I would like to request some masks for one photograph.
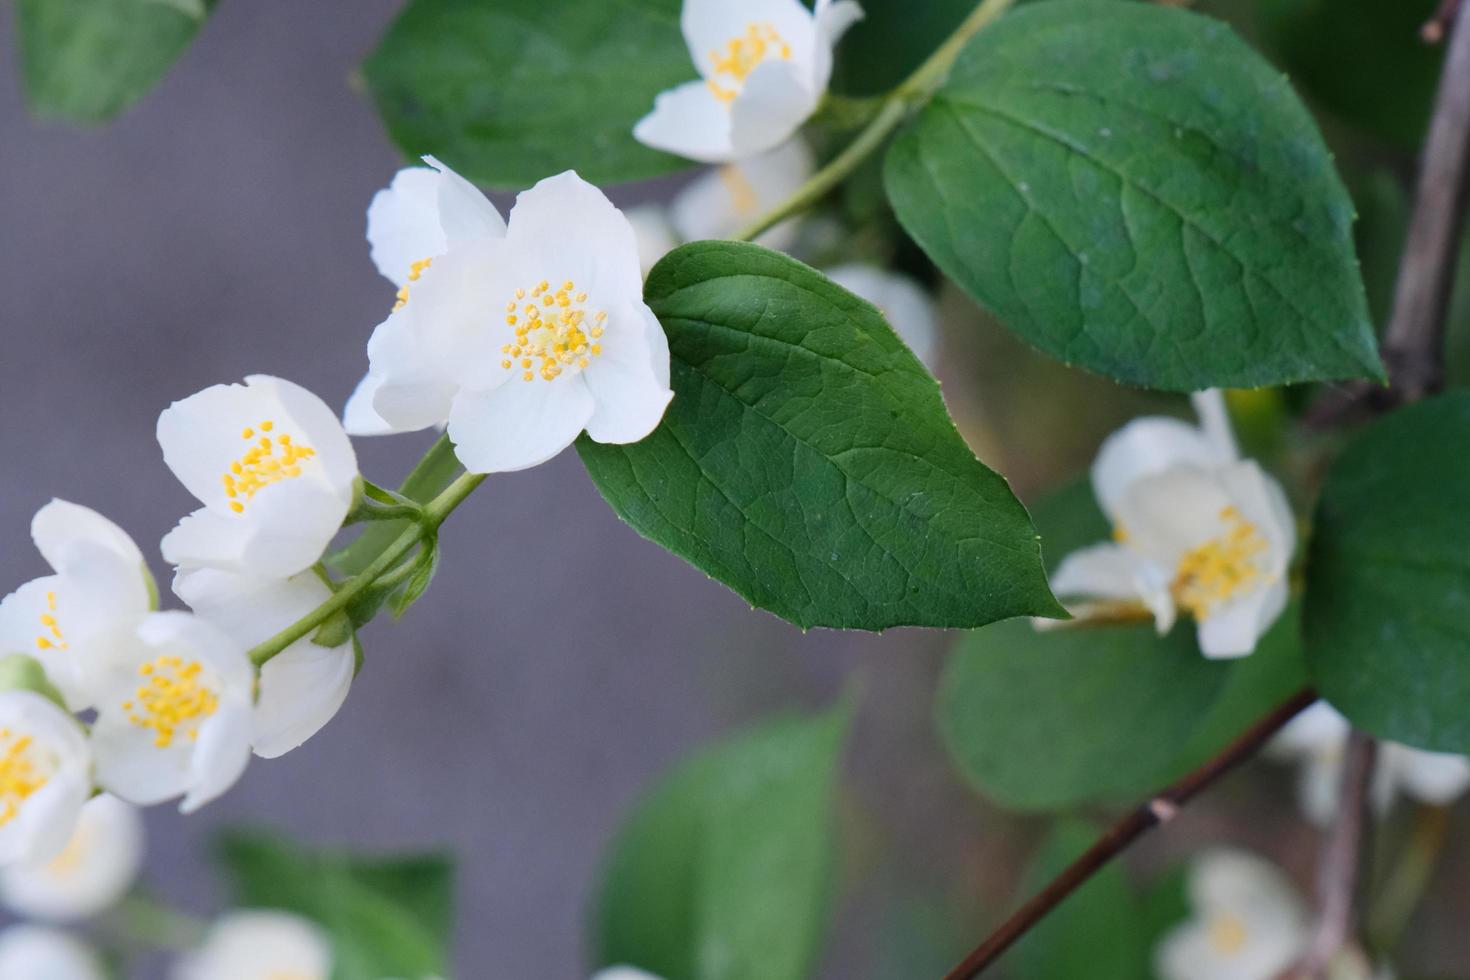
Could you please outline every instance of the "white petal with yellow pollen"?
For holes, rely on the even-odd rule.
[[[674,153],[692,160],[709,163],[728,161],[734,158],[728,106],[716,97],[705,81],[691,81],[656,95],[653,111],[638,122],[633,131],[636,139],[648,146]]]
[[[262,667],[253,718],[252,744],[256,755],[273,759],[301,745],[332,719],[346,699],[354,673],[355,657],[351,639],[333,648],[319,646],[308,636],[283,649]],[[332,596],[331,590],[312,570],[284,580],[262,579],[209,569],[183,570],[174,578],[174,591],[192,610],[250,648],[307,615]]]
[[[1091,479],[1100,507],[1113,520],[1120,499],[1137,481],[1183,466],[1207,468],[1235,462],[1236,457],[1211,439],[1204,430],[1181,420],[1159,417],[1147,417],[1132,421],[1108,437],[1103,443],[1091,469]]]
[[[307,569],[321,557],[354,502],[358,470],[355,453],[340,420],[319,398],[297,385],[269,376],[250,376],[243,385],[217,385],[172,405],[159,417],[158,437],[167,465],[204,506],[163,539],[164,558],[183,567],[215,567],[269,577],[287,577]]]
[[[680,239],[687,242],[726,238],[783,202],[799,189],[811,175],[815,167],[813,155],[803,139],[793,138],[775,149],[740,162],[722,165],[701,174],[676,195],[670,205],[669,218]],[[757,237],[754,242],[765,247],[780,250],[788,249],[795,239],[800,221],[790,218]]]
[[[259,980],[263,978],[284,977],[294,980],[328,980],[334,967],[330,942],[320,928],[306,919],[283,912],[256,910],[241,910],[228,913],[213,923],[201,947],[180,959],[172,974],[173,980]]]
[[[1154,965],[1162,980],[1271,980],[1295,961],[1307,939],[1306,911],[1283,874],[1267,862],[1242,852],[1218,851],[1197,859],[1190,868],[1188,890],[1193,917],[1167,934],[1155,950]]]
[[[438,257],[454,246],[479,239],[503,235],[506,223],[492,203],[468,181],[433,157],[425,156],[428,167],[412,167],[399,170],[388,188],[378,191],[369,206],[367,217],[367,235],[373,262],[383,276],[400,288],[409,284],[414,265]]]
[[[19,915],[56,922],[69,922],[90,918],[113,906],[130,889],[141,867],[145,845],[142,819],[138,809],[110,794],[101,794],[88,801],[82,808],[73,835],[61,852],[48,861],[20,864],[0,870],[0,898],[6,907]]]
[[[70,837],[83,804],[91,793],[91,753],[84,733],[75,719],[42,695],[23,690],[0,691],[0,866],[51,859],[64,847]]]
[[[146,806],[182,795],[181,811],[190,812],[219,795],[239,778],[250,758],[252,692],[255,675],[241,643],[196,615],[179,612],[152,613],[139,628],[136,643],[116,651],[102,680],[92,738],[98,783],[125,800]]]
[[[10,926],[0,933],[0,977],[17,980],[107,980],[108,974],[100,958],[92,948],[70,934],[45,926],[22,924]]]
[[[810,88],[801,67],[783,61],[769,60],[755,68],[746,78],[741,93],[729,106],[731,147],[737,161],[771,150],[791,137],[816,109],[821,93]]]

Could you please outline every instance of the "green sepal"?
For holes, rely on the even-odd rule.
[[[0,691],[19,690],[27,690],[40,694],[61,708],[65,709],[64,699],[58,689],[49,681],[41,664],[30,656],[19,653],[13,653],[0,657]]]

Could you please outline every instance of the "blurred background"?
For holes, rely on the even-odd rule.
[[[392,850],[445,849],[460,859],[456,976],[471,978],[575,977],[586,973],[585,929],[604,847],[640,793],[699,746],[780,710],[824,708],[856,677],[862,695],[844,774],[842,903],[821,976],[870,980],[937,974],[1005,912],[1042,823],[1003,814],[966,787],[945,756],[932,723],[935,683],[954,635],[904,629],[880,636],[800,631],[760,612],[617,521],[570,452],[547,466],[494,478],[448,524],[443,568],[431,592],[403,622],[378,621],[365,632],[366,664],[339,718],[302,748],[275,762],[256,761],[233,792],[187,820],[166,806],[150,809],[146,881],[164,898],[204,915],[221,901],[207,857],[211,837],[224,825],[265,825],[310,842]],[[352,74],[395,14],[398,0],[226,1],[160,87],[114,124],[88,131],[30,119],[11,63],[0,74],[0,458],[0,544],[13,585],[45,571],[27,536],[31,513],[54,495],[98,508],[125,526],[156,559],[156,541],[194,504],[164,467],[152,435],[160,409],[199,388],[259,371],[292,378],[340,406],[366,368],[364,345],[394,292],[372,269],[363,235],[366,204],[401,164]],[[1181,411],[1183,405],[1063,369],[1029,352],[958,296],[944,293],[946,335],[936,369],[960,427],[984,461],[1009,477],[1023,497],[1084,471],[1101,437],[1139,411]],[[1288,771],[1258,762],[1232,777],[1128,858],[1142,872],[1166,866],[1205,843],[1240,843],[1276,856],[1309,888],[1316,836],[1296,815]],[[1458,813],[1428,912],[1412,925],[1415,976],[1470,970],[1462,924],[1470,920],[1470,823]],[[366,475],[395,484],[428,445],[427,435],[357,442]],[[674,181],[611,191],[621,205],[668,197]],[[554,509],[567,532],[549,540],[517,515]],[[0,17],[0,57],[13,58],[12,23]]]

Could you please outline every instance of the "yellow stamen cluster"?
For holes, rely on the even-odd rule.
[[[432,257],[416,261],[411,264],[407,279],[409,283],[418,281],[422,275],[432,264]],[[392,308],[392,312],[397,312],[407,305],[409,298],[409,289],[407,283],[397,291],[395,304]]]
[[[233,463],[221,478],[231,511],[243,513],[246,502],[262,489],[273,484],[302,475],[302,463],[317,456],[313,448],[295,443],[289,434],[283,433],[271,436],[276,424],[267,419],[259,424],[259,434],[255,428],[248,427],[242,430],[241,438],[251,444],[251,448]]]
[[[1237,509],[1232,506],[1223,509],[1219,516],[1226,526],[1225,533],[1190,550],[1180,559],[1170,589],[1177,604],[1199,620],[1205,619],[1216,606],[1262,581],[1264,576],[1256,560],[1268,550],[1268,543],[1255,526],[1244,519]]]
[[[1224,913],[1212,917],[1208,924],[1209,941],[1214,950],[1223,955],[1232,955],[1242,951],[1248,939],[1247,928],[1240,918],[1232,914]]]
[[[0,826],[5,825],[17,816],[24,802],[47,783],[50,776],[38,759],[34,740],[31,736],[17,734],[6,728],[0,728]]]
[[[602,347],[598,341],[605,332],[606,312],[598,312],[589,319],[585,306],[587,293],[578,291],[571,280],[565,281],[560,288],[553,289],[548,281],[543,280],[531,290],[517,289],[514,298],[507,303],[505,323],[514,330],[514,341],[503,345],[501,367],[507,370],[520,370],[522,381],[531,382],[538,376],[544,381],[552,381],[570,367],[587,368],[591,358],[601,355]]]
[[[63,650],[69,649],[65,640],[56,616],[57,604],[55,591],[46,592],[47,610],[39,616],[39,622],[43,629],[41,633],[37,635],[35,641],[38,648],[44,650],[58,649]]]
[[[705,83],[718,100],[727,103],[733,102],[748,75],[761,63],[772,57],[788,60],[792,57],[792,49],[770,22],[760,24],[750,23],[745,34],[729,40],[724,51],[712,50],[709,55],[715,75],[729,77],[731,84],[722,84],[712,78]]]
[[[202,720],[214,714],[219,704],[218,695],[204,682],[202,665],[198,661],[185,662],[179,656],[163,655],[139,666],[138,672],[144,682],[136,689],[135,700],[123,702],[122,707],[132,724],[155,731],[154,746],[168,749],[172,744],[181,728],[190,740],[196,740]]]

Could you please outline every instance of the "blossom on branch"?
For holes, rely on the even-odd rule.
[[[0,866],[53,859],[65,846],[73,833],[80,812],[92,790],[92,759],[86,736],[76,719],[43,695],[27,690],[0,691]]]
[[[1155,970],[1163,980],[1273,980],[1296,961],[1307,941],[1307,918],[1302,903],[1282,873],[1263,859],[1238,851],[1218,851],[1198,858],[1190,868],[1187,886],[1193,917],[1167,934],[1154,952]]]
[[[827,89],[833,66],[833,49],[845,31],[864,15],[854,0],[817,0],[811,11],[798,0],[684,0],[681,27],[700,78],[659,94],[652,111],[635,125],[634,137],[648,146],[704,162],[726,162],[745,159],[782,144],[813,114]]]
[[[0,900],[11,911],[31,918],[57,922],[70,922],[90,918],[113,906],[130,889],[141,867],[145,845],[142,818],[137,808],[105,792],[89,800],[82,808],[70,839],[62,850],[49,860],[9,866],[0,871]]]
[[[1195,398],[1204,423],[1200,428],[1172,418],[1154,417],[1135,420],[1108,438],[1092,467],[1092,483],[1100,507],[1113,525],[1114,541],[1084,548],[1066,557],[1050,580],[1057,595],[1141,603],[1153,614],[1160,634],[1168,632],[1181,610],[1197,620],[1200,650],[1211,659],[1248,655],[1284,609],[1288,596],[1287,572],[1295,544],[1294,519],[1280,485],[1253,461],[1239,459],[1219,392],[1207,392]]]

